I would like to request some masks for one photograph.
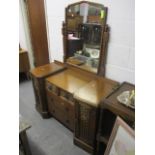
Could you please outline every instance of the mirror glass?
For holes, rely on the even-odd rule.
[[[81,3],[76,3],[68,6],[66,9],[66,21],[67,37],[66,48],[67,46],[66,58],[66,62],[74,65],[78,65],[81,68],[92,72],[97,73],[99,64],[101,51],[102,37],[105,20],[106,15],[106,11],[104,6],[99,4],[87,2],[79,2]]]

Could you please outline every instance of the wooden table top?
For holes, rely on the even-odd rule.
[[[68,92],[73,93],[94,79],[93,77],[89,76],[88,76],[82,72],[70,69],[68,69],[64,70],[64,71],[57,74],[51,76],[46,79],[47,82],[48,80],[48,82],[57,86]]]
[[[35,68],[34,69],[30,71],[32,75],[33,75],[38,78],[41,78],[49,75],[53,73],[55,73],[61,70],[65,69],[65,67],[64,67],[53,62],[54,63],[52,63],[45,65]]]
[[[130,90],[134,90],[135,88],[136,87],[132,84],[125,82],[121,84],[121,86],[112,93],[104,100],[103,101],[102,107],[103,105],[103,107],[108,109],[114,112],[115,114],[128,117],[128,119],[133,121],[135,118],[135,110],[125,106],[126,105],[122,105],[117,99],[117,96],[121,94],[124,91]]]
[[[119,84],[116,82],[105,78],[97,77],[97,78],[89,83],[88,83],[84,86],[75,92],[74,97],[75,98],[82,101],[83,102],[87,103],[93,106],[98,107],[101,100],[107,96],[108,94],[112,92],[113,88],[117,85]]]

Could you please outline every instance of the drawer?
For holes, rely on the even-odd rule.
[[[53,94],[59,95],[59,88],[54,85],[50,83],[46,82],[46,89],[50,92],[55,93]]]
[[[63,90],[60,90],[60,96],[71,102],[75,102],[74,101],[73,95]]]
[[[60,96],[58,96],[52,93],[47,90],[47,93],[48,105],[50,113],[57,119],[69,128],[69,129],[74,130],[75,115],[74,112],[74,103],[67,100],[66,97],[67,96],[68,98],[68,94],[71,95],[68,93],[64,91],[60,91]]]
[[[61,122],[66,125],[67,121],[67,117],[65,112],[63,110],[56,107],[53,107],[52,111],[52,115]]]
[[[77,101],[76,104],[77,104],[76,107],[76,117],[77,117],[76,119],[77,121],[75,125],[76,125],[76,131],[75,129],[76,137],[76,138],[80,139],[89,145],[93,147],[95,138],[96,136],[95,137],[97,122],[97,118],[98,118],[97,116],[99,112],[95,107],[90,106],[85,103],[82,103]]]

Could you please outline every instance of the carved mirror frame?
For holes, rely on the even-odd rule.
[[[69,8],[76,5],[81,5],[79,4],[85,3],[89,5],[98,6],[102,6],[104,10],[104,17],[103,24],[101,24],[101,29],[102,27],[101,33],[100,50],[99,58],[99,62],[98,66],[97,73],[93,73],[101,76],[105,76],[105,67],[107,52],[107,48],[109,37],[109,28],[107,24],[106,25],[107,15],[107,11],[108,9],[104,5],[97,3],[86,1],[79,1],[81,2],[73,3],[69,5],[65,8],[65,22],[63,22],[62,32],[63,38],[63,46],[64,50],[63,48],[64,53],[63,60],[66,64],[67,57],[68,58],[67,56],[68,42],[67,43],[68,37],[68,33],[67,16],[67,12]],[[72,65],[75,66],[83,70],[87,71],[88,70],[82,69],[80,66],[76,65]]]

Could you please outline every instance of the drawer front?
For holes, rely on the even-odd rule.
[[[60,96],[69,101],[70,102],[74,102],[73,95],[63,90],[60,90]]]
[[[50,113],[56,118],[63,123],[65,122],[67,118],[66,117],[65,112],[65,108],[62,103],[60,105],[59,103],[56,99],[50,96],[48,96],[48,104]]]
[[[48,91],[57,95],[59,95],[59,88],[54,85],[50,83],[46,82],[46,88]]]
[[[69,129],[74,130],[74,104],[69,103],[66,99],[62,98],[62,96],[57,97],[53,95],[53,94],[48,91],[47,90],[48,105],[50,113],[56,118],[68,127]]]

